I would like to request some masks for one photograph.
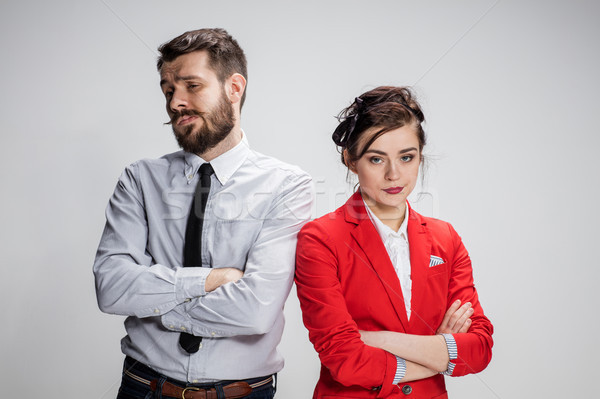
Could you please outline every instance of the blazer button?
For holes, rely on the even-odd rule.
[[[403,394],[408,395],[412,393],[412,387],[409,385],[404,385],[401,390],[402,390]]]

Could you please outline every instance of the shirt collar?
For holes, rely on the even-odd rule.
[[[213,168],[215,175],[222,185],[225,185],[231,177],[243,163],[246,159],[250,150],[249,144],[246,136],[242,129],[242,138],[238,144],[224,153],[213,159],[210,163]],[[196,174],[200,166],[206,161],[197,155],[189,152],[184,152],[185,160],[185,165],[184,172],[189,184]]]
[[[405,215],[403,222],[397,232],[392,229],[381,221],[370,209],[363,199],[364,205],[370,218],[381,238],[384,243],[390,238],[402,238],[408,243],[407,226],[409,214],[409,207],[407,202],[406,206]]]

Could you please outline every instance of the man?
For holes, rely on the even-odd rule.
[[[311,216],[313,193],[311,177],[299,169],[251,150],[240,126],[240,112],[244,101],[247,76],[245,55],[235,40],[223,29],[203,29],[185,33],[160,47],[158,65],[167,111],[176,138],[182,150],[155,160],[141,160],[127,167],[121,176],[106,211],[107,220],[95,260],[94,269],[99,307],[104,312],[128,316],[125,322],[127,333],[120,344],[126,357],[123,378],[118,398],[142,398],[154,391],[154,397],[203,398],[272,398],[274,394],[274,375],[283,368],[283,359],[276,349],[283,331],[283,307],[293,280],[296,233]]]

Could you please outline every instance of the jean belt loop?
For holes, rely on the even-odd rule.
[[[155,395],[154,399],[161,399],[163,398],[162,393],[163,384],[166,382],[167,378],[164,376],[160,376],[159,379],[155,393]]]
[[[215,383],[215,387],[217,398],[218,399],[226,399],[225,393],[224,392],[223,387],[221,383],[217,383],[216,385]]]

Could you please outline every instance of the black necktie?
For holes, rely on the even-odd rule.
[[[208,163],[204,163],[199,167],[200,181],[196,187],[195,193],[187,224],[185,238],[183,262],[184,267],[202,266],[202,229],[205,209],[210,189],[211,177],[213,170],[212,166]],[[179,341],[181,347],[189,353],[196,353],[203,338],[186,333],[181,333]]]

